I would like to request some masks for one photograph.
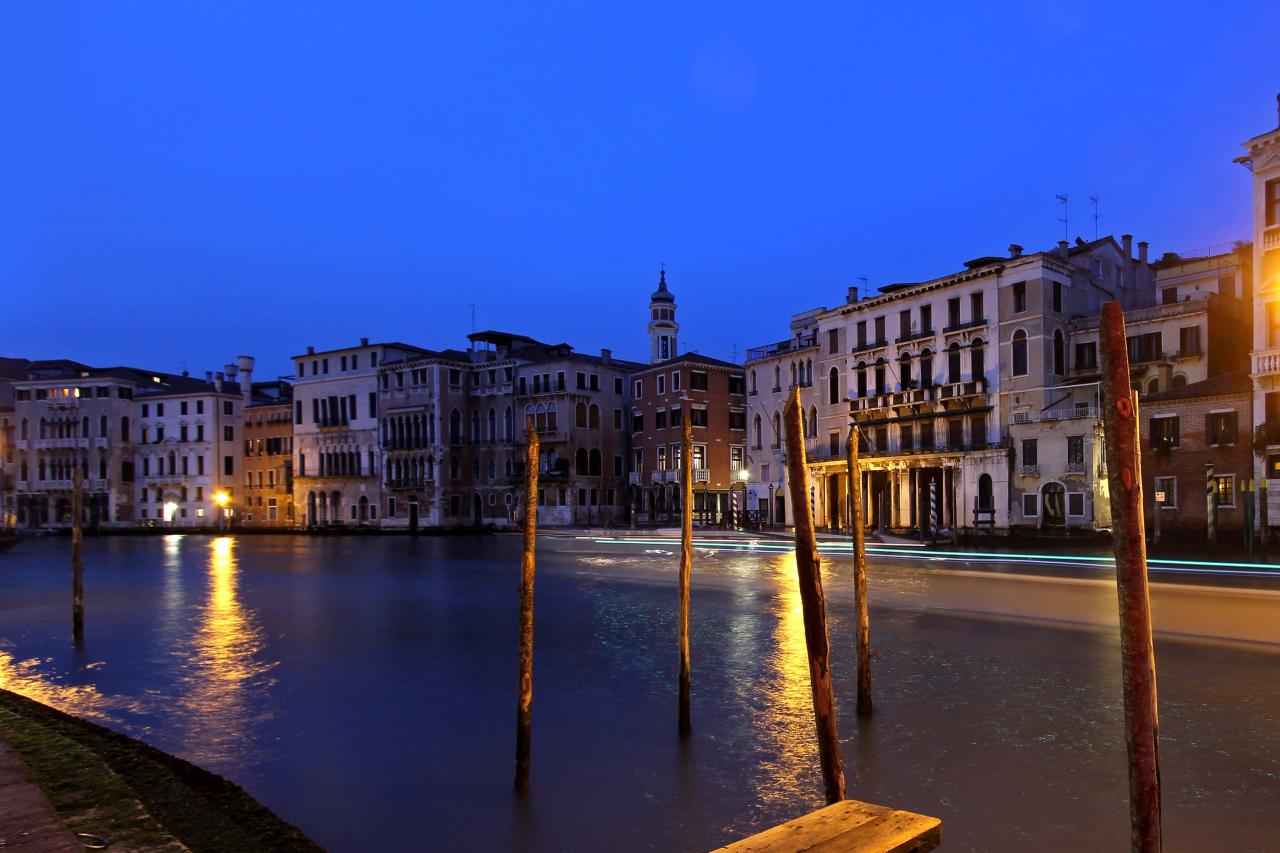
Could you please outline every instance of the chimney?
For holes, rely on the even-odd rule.
[[[1278,128],[1280,128],[1280,93],[1278,93],[1276,97],[1277,103]]]
[[[227,363],[224,367],[224,372],[227,378],[232,381],[236,380],[238,369],[236,363]]]
[[[312,355],[316,352],[314,346],[309,345],[307,348],[307,353],[308,355]]]
[[[213,382],[213,371],[205,371],[205,378],[206,382]]]
[[[1128,260],[1132,260],[1132,247],[1133,239],[1131,234],[1122,234],[1122,247],[1125,258]]]
[[[252,402],[252,374],[255,363],[254,357],[246,355],[241,355],[237,357],[236,362],[240,375],[240,384],[241,390],[247,404]]]
[[[1061,259],[1065,261],[1069,258],[1069,244],[1067,240],[1060,240],[1057,245],[1058,253]]]
[[[369,338],[363,336],[360,340],[360,347],[367,347],[369,344]]]
[[[1009,246],[1009,253],[1011,258],[1021,258],[1023,251],[1023,246],[1012,242]]]
[[[221,372],[217,372],[215,375],[217,383],[221,383],[224,379],[224,374]]]
[[[1148,262],[1148,241],[1140,241],[1138,244],[1138,258],[1140,263],[1144,265]]]
[[[611,364],[612,355],[611,350],[606,348],[601,348],[601,359],[602,363],[607,364]]]

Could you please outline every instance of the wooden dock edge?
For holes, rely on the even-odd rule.
[[[941,844],[941,819],[853,800],[844,800],[720,848],[712,853],[798,853],[802,851],[860,853],[923,853],[934,850]]]

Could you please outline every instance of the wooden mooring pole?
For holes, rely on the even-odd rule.
[[[83,548],[82,535],[83,491],[83,472],[77,463],[74,471],[71,538],[72,536],[71,557],[73,596],[73,634],[74,644],[78,647],[84,644],[84,605],[82,552]]]
[[[689,621],[691,592],[693,473],[691,419],[686,411],[682,420],[681,495],[681,551],[679,569],[679,692],[678,729],[682,737],[691,734],[691,712],[690,707],[691,677]]]
[[[856,645],[857,661],[857,712],[859,716],[870,716],[873,710],[871,687],[868,602],[867,598],[864,507],[859,459],[860,429],[856,426],[851,426],[849,435],[847,453],[847,473],[849,481],[849,501],[852,517],[854,560],[854,588],[857,613]]]
[[[805,452],[799,389],[794,386],[784,409],[787,457],[788,483],[795,514],[795,549],[820,761],[827,803],[834,803],[845,799],[845,787],[834,694],[829,663],[829,641],[825,613],[825,605],[812,506],[805,500],[809,493],[809,482]]]
[[[1103,413],[1119,606],[1125,729],[1129,769],[1132,850],[1147,853],[1162,850],[1157,685],[1150,612],[1143,513],[1138,418],[1136,394],[1132,391],[1124,320],[1119,302],[1107,302],[1101,310],[1101,329]]]
[[[527,444],[525,462],[525,503],[523,525],[523,551],[521,569],[520,632],[519,672],[517,718],[515,784],[519,791],[528,787],[531,749],[531,724],[535,559],[538,497],[539,440],[533,416],[528,416],[526,422]]]

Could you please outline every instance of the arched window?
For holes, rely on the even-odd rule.
[[[478,444],[481,438],[480,418],[480,414],[479,410],[473,410],[471,421],[471,441]]]
[[[20,438],[24,440],[28,440],[28,420],[24,417],[21,422],[20,431]],[[127,418],[123,419],[127,424]]]
[[[905,390],[914,387],[914,383],[912,379],[911,358],[909,354],[904,352],[899,357],[899,374],[901,390]]]
[[[780,366],[775,364],[774,369],[774,386],[773,390],[776,391],[781,390],[781,384],[780,377],[781,379]]]
[[[1057,375],[1064,375],[1066,371],[1065,368],[1065,341],[1061,330],[1055,330],[1053,340],[1053,372]]]
[[[816,407],[811,406],[809,413],[809,435],[815,438],[818,434],[818,419]]]
[[[494,442],[497,440],[496,409],[490,408],[487,415],[487,433],[486,437],[489,442]]]
[[[453,409],[450,414],[449,427],[449,439],[451,444],[456,445],[461,443],[462,439],[462,427],[461,414],[457,409]]]
[[[762,424],[760,415],[756,414],[754,417],[753,427],[754,435],[754,440],[753,445],[756,449],[762,447]]]
[[[576,427],[585,429],[587,426],[587,406],[585,402],[578,402],[575,407],[576,413]]]
[[[592,429],[598,429],[600,426],[600,410],[598,405],[593,403],[588,407],[588,427]]]
[[[959,343],[953,341],[948,348],[948,383],[957,383],[962,381],[961,354],[961,349]]]
[[[775,449],[781,446],[782,431],[780,414],[776,411],[773,415],[772,422],[773,432],[772,445]]]
[[[539,433],[547,431],[547,423],[546,406],[542,403],[538,403],[535,417],[536,429]]]
[[[1150,379],[1147,389],[1147,394],[1155,394],[1159,392],[1159,379],[1158,377]]]
[[[828,399],[830,404],[838,404],[840,401],[839,396],[839,371],[837,367],[832,367],[829,372],[828,381]]]
[[[505,410],[504,417],[504,437],[506,442],[512,442],[514,439],[514,434],[513,413],[512,409],[509,405]]]
[[[971,345],[971,378],[976,381],[985,381],[985,353],[982,340],[979,338],[973,341]]]
[[[867,396],[867,366],[865,360],[858,363],[856,371],[856,378],[857,396],[860,398]]]
[[[758,393],[757,382],[757,373],[755,369],[752,369],[751,374],[751,392],[753,395]]]
[[[807,386],[811,386],[813,382],[813,370],[812,359],[807,359],[805,371],[806,372],[805,383]]]
[[[81,432],[79,437],[86,438],[90,437],[90,421],[88,416],[84,416],[82,419],[81,428]]]
[[[1185,387],[1187,384],[1187,377],[1181,374],[1177,374],[1172,378],[1171,387],[1175,389]]]
[[[887,361],[885,357],[881,356],[877,361],[875,367],[875,391],[876,395],[881,396],[887,394],[887,381],[886,377]]]
[[[592,449],[589,454],[589,476],[601,476],[601,452],[597,449]]]
[[[547,407],[547,429],[550,431],[554,431],[558,428],[557,417],[557,410],[555,402],[550,402]]]
[[[797,368],[796,363],[792,362],[790,366],[791,383],[792,387],[796,385],[798,381],[797,376]]]
[[[1012,340],[1012,375],[1017,376],[1025,376],[1029,373],[1028,364],[1027,335],[1023,330],[1017,330],[1014,334]]]
[[[920,358],[920,364],[919,371],[921,387],[928,388],[934,384],[932,356],[932,350],[925,348],[921,351]]]

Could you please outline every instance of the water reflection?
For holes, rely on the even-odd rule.
[[[198,619],[182,670],[178,702],[183,712],[179,717],[187,730],[181,738],[195,761],[213,769],[231,769],[264,759],[256,743],[256,729],[270,717],[270,706],[264,695],[271,682],[266,676],[273,665],[259,659],[265,648],[264,635],[254,612],[244,607],[238,596],[239,568],[235,553],[235,539],[221,536],[210,543],[207,598]]]
[[[794,553],[784,553],[762,560],[764,575],[777,589],[772,604],[777,617],[774,639],[766,656],[770,677],[765,683],[765,698],[757,723],[761,744],[765,751],[757,794],[760,807],[770,810],[779,805],[802,802],[815,790],[818,761],[815,742],[811,690],[800,593]]]
[[[142,704],[127,697],[103,694],[94,684],[65,684],[56,676],[43,670],[48,668],[52,660],[35,658],[19,660],[7,651],[0,649],[0,688],[11,691],[70,714],[95,720],[101,723],[120,723],[117,712],[138,712],[142,710]],[[91,664],[88,669],[96,668]]]

